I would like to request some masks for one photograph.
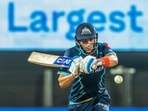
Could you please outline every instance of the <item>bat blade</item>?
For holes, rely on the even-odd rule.
[[[39,65],[51,67],[70,67],[71,63],[73,59],[69,57],[54,55],[44,53],[36,52],[32,52],[28,58],[28,62]]]

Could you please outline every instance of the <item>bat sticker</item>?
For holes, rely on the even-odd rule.
[[[71,65],[73,59],[69,57],[60,56],[55,60],[54,64],[63,66],[68,67]]]

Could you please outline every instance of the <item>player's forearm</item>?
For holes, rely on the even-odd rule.
[[[108,55],[104,57],[101,58],[102,64],[107,67],[112,67],[118,64],[118,59],[116,55],[114,54],[115,55],[111,54],[113,55]]]
[[[72,74],[70,74],[66,76],[62,75],[59,75],[58,79],[59,85],[60,87],[64,89],[64,88],[68,88],[72,83],[75,78],[74,78]]]

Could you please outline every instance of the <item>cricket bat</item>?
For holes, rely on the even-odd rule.
[[[48,54],[39,52],[33,52],[29,55],[28,59],[28,62],[39,65],[53,67],[70,67],[71,63],[73,60],[71,57],[61,56]]]
[[[66,67],[64,68],[68,67],[66,68],[70,67],[71,64],[73,60],[73,58],[64,56],[53,55],[39,52],[32,52],[28,58],[28,62],[39,65],[53,67]],[[97,67],[97,64],[95,64],[91,67],[94,69],[98,68]]]

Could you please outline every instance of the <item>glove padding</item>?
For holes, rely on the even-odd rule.
[[[78,75],[80,71],[79,70],[80,61],[84,58],[80,57],[75,57],[77,58],[73,58],[73,60],[70,67],[69,66],[69,71],[74,75]]]
[[[92,68],[94,64],[95,64],[97,60],[96,57],[92,56],[88,55],[90,56],[87,56],[83,59],[81,60],[80,65],[80,72],[86,73],[87,74],[91,73],[94,69]]]

